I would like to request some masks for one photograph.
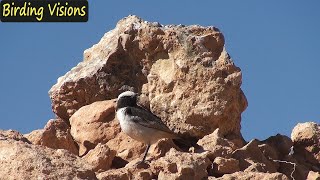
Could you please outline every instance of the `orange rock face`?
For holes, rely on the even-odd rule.
[[[108,100],[106,101],[99,101],[83,107],[78,110],[70,119],[71,129],[71,134],[75,141],[79,146],[79,155],[81,156],[85,154],[90,150],[94,148],[98,143],[105,143],[114,138],[120,132],[120,128],[119,123],[115,118],[115,105],[114,100]]]
[[[49,120],[44,129],[32,131],[32,132],[26,135],[25,135],[33,144],[46,146],[47,147],[55,149],[65,149],[71,152],[76,155],[78,155],[78,149],[70,133],[70,126],[64,121],[60,119],[52,119],[54,120]]]
[[[247,101],[240,87],[242,80],[241,70],[235,65],[225,49],[224,37],[216,27],[188,26],[163,26],[158,23],[146,22],[136,16],[128,16],[118,22],[115,28],[104,35],[100,42],[84,52],[84,61],[79,64],[59,79],[49,92],[52,102],[53,111],[61,118],[67,121],[80,108],[93,102],[116,98],[123,91],[130,90],[140,93],[143,105],[161,118],[175,132],[188,136],[200,138],[213,132],[218,127],[223,135],[234,134],[240,136],[240,126],[241,114],[247,106]]]

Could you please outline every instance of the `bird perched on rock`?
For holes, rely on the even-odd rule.
[[[132,138],[143,143],[148,144],[144,154],[143,159],[138,163],[143,163],[145,160],[149,149],[152,144],[163,138],[179,139],[179,136],[170,130],[161,120],[161,119],[149,111],[137,105],[137,100],[138,94],[130,91],[122,92],[118,97],[117,102],[117,107],[116,116],[120,123],[121,128],[123,132]]]

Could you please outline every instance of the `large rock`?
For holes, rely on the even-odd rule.
[[[270,158],[266,157],[262,149],[258,146],[262,144],[257,140],[253,139],[255,140],[250,141],[248,144],[241,148],[234,151],[232,155],[232,158],[239,160],[239,166],[241,171],[250,172],[269,172],[274,173],[272,172],[277,172],[277,163],[273,162]]]
[[[305,159],[310,163],[320,167],[320,125],[313,122],[308,122],[304,123],[298,123],[293,129],[291,134],[291,138],[294,144],[294,151]]]
[[[57,83],[49,90],[53,111],[66,121],[81,107],[97,101],[116,98],[123,90],[132,90],[141,93],[141,103],[160,117],[171,129],[186,135],[202,137],[213,132],[216,128],[220,128],[222,134],[233,134],[240,135],[240,124],[241,114],[247,106],[247,101],[240,87],[242,78],[240,68],[236,67],[224,47],[224,38],[222,34],[217,28],[211,27],[173,25],[163,26],[158,23],[147,22],[135,16],[128,16],[118,22],[115,28],[104,35],[100,42],[84,52],[84,60],[63,76],[59,78]]]
[[[120,131],[119,121],[115,119],[115,100],[108,100],[106,101],[99,101],[83,107],[78,110],[70,119],[71,129],[71,134],[79,146],[79,155],[81,156],[85,154],[90,150],[94,148],[98,143],[105,143],[114,138]]]
[[[1,138],[0,141],[0,179],[69,179],[96,179],[94,172],[90,170],[91,167],[86,164],[78,157],[66,150],[60,149],[57,150],[48,148],[43,146],[32,145],[15,138]],[[1,137],[6,133],[0,132],[0,137]]]
[[[70,126],[64,121],[60,119],[53,119],[48,121],[44,129],[39,130],[35,130],[30,133],[25,135],[33,144],[46,146],[47,147],[55,149],[65,149],[69,151],[74,154],[78,155],[78,149],[70,133]]]
[[[275,135],[277,136],[272,136],[261,142],[265,144],[265,146],[270,146],[269,149],[273,148],[272,149],[272,152],[270,149],[268,153],[269,156],[273,157],[273,159],[281,159],[287,156],[290,152],[293,145],[293,144],[290,138],[286,136],[279,134]],[[277,152],[277,155],[272,155],[269,153]],[[266,149],[265,149],[266,151],[268,150]]]

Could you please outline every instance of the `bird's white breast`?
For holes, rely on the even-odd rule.
[[[125,112],[126,108],[121,108],[117,110],[116,115],[118,120],[119,120],[122,131],[123,130],[128,128],[124,128],[130,125],[128,123],[126,120],[126,116]]]
[[[148,144],[156,142],[157,140],[161,138],[162,135],[160,131],[150,128],[145,127],[140,125],[140,124],[135,122],[131,120],[132,116],[125,113],[126,109],[126,107],[124,108],[118,109],[116,113],[117,117],[118,121],[119,120],[122,131],[129,136],[134,139]]]

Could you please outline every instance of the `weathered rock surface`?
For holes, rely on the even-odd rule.
[[[106,101],[99,101],[83,107],[76,112],[70,119],[71,129],[71,134],[79,146],[79,155],[81,156],[85,154],[90,150],[94,148],[98,143],[105,143],[114,138],[120,131],[119,121],[115,119],[115,104],[114,100],[108,100]]]
[[[2,130],[0,128],[0,140],[13,140],[25,142],[30,144],[31,142],[25,137],[20,133],[18,131],[12,130],[6,130],[8,131]]]
[[[97,178],[100,180],[128,180],[132,179],[132,175],[127,169],[123,168],[119,169],[114,169],[99,173],[98,175],[97,173]]]
[[[219,178],[209,177],[209,180],[227,180],[225,179],[232,180],[230,179],[235,180],[288,180],[290,179],[283,174],[279,173],[270,173],[252,172],[235,172],[237,173],[223,175],[223,176]]]
[[[313,122],[307,122],[305,123],[300,123],[294,127],[291,134],[291,138],[294,144],[294,150],[298,153],[302,155],[309,162],[313,164],[318,166],[320,170],[320,125]]]
[[[92,170],[96,172],[98,171],[111,169],[110,168],[113,160],[116,154],[116,152],[115,151],[110,149],[107,145],[103,145],[99,143],[95,148],[91,150],[83,157],[82,157],[88,164],[92,166]]]
[[[57,149],[65,149],[69,151],[74,154],[78,155],[78,149],[70,133],[70,126],[64,121],[60,119],[51,119],[53,120],[49,120],[44,129],[39,130],[35,130],[30,133],[25,135],[29,141],[33,143],[31,144],[42,145],[50,148]]]
[[[308,173],[307,180],[320,180],[320,172],[315,172],[311,171]]]
[[[131,138],[122,132],[121,132],[113,139],[112,139],[106,143],[109,148],[117,152],[116,154],[116,158],[117,160],[114,165],[117,167],[122,167],[124,166],[129,162],[135,159],[140,158],[145,150],[146,146],[142,143],[135,140]]]
[[[239,165],[239,161],[235,159],[232,158],[228,159],[222,157],[218,157],[214,159],[213,164],[213,173],[218,175],[229,174],[234,173],[240,171]]]
[[[89,171],[90,167],[85,163],[77,156],[73,154],[66,150],[60,149],[56,150],[42,146],[40,146],[29,144],[20,139],[9,137],[5,138],[0,138],[0,179],[70,179],[96,179],[94,172],[90,170]],[[0,132],[0,137],[6,136],[6,132]]]
[[[240,148],[230,141],[224,138],[221,134],[219,128],[214,131],[214,132],[210,134],[205,136],[196,143],[200,146],[201,146],[201,149],[198,149],[198,152],[205,151],[209,152],[207,154],[207,155],[209,159],[213,161],[216,157],[222,157],[229,158],[232,156],[232,152],[238,148]]]
[[[115,98],[125,90],[133,90],[142,94],[141,98],[144,105],[160,117],[172,129],[183,134],[198,137],[202,137],[213,132],[216,128],[220,128],[222,134],[232,133],[240,135],[240,116],[247,106],[247,101],[241,89],[241,71],[234,64],[224,47],[224,37],[218,29],[213,27],[189,26],[163,26],[158,23],[147,22],[135,16],[129,16],[119,21],[114,29],[105,34],[98,44],[84,52],[84,62],[80,63],[65,75],[59,78],[57,84],[53,86],[49,92],[52,103],[53,111],[64,120],[68,120],[80,107],[98,101]]]
[[[174,149],[171,149],[165,156],[151,163],[152,168],[150,169],[154,169],[155,174],[158,174],[158,178],[159,180],[172,179],[202,179],[207,177],[208,176],[207,169],[210,164],[211,164],[209,159],[203,154],[193,153],[188,153],[180,152]]]
[[[274,162],[265,157],[263,153],[260,149],[259,146],[260,142],[257,140],[253,140],[248,143],[248,144],[241,148],[233,152],[232,156],[234,159],[238,159],[239,161],[240,170],[242,171],[267,172],[277,172],[277,170]]]
[[[204,154],[180,152],[174,149],[172,149],[164,155],[165,156],[153,161],[148,164],[141,165],[137,165],[138,160],[133,161],[128,164],[124,167],[116,170],[111,170],[97,174],[98,179],[143,179],[147,180],[154,179],[164,180],[173,179],[184,179],[189,180],[203,179],[208,177],[207,168],[210,164],[209,158],[206,158]]]

